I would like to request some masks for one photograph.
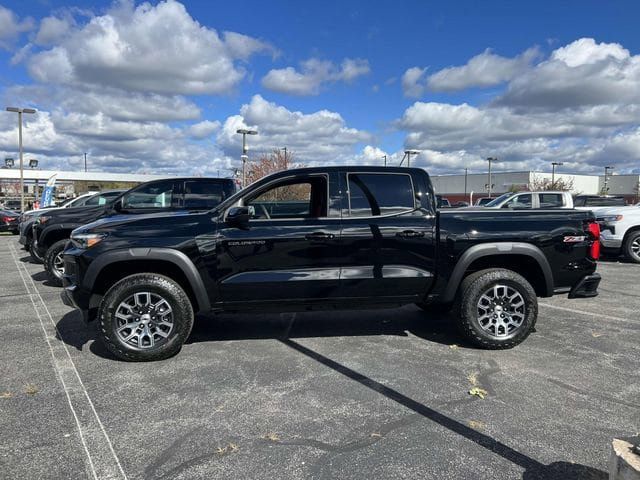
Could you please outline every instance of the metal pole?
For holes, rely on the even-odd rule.
[[[555,170],[556,164],[554,161],[552,164],[552,188],[555,188]]]
[[[384,160],[384,165],[386,168],[387,164],[387,155],[385,155],[383,156]]]
[[[84,156],[84,171],[87,172],[87,154],[85,151]]]
[[[242,133],[243,142],[241,160],[242,158],[242,187],[243,189],[246,185],[246,166],[247,154],[246,137],[246,133]]]
[[[18,111],[19,127],[19,145],[20,167],[20,188],[21,208],[21,212],[24,212],[24,187],[23,164],[23,152],[22,129],[22,111]]]
[[[407,167],[410,167],[410,164],[411,152],[408,152],[407,155]]]
[[[489,165],[488,170],[488,197],[490,198],[492,197],[492,193],[491,174],[491,170],[492,158],[488,158]]]
[[[465,168],[464,185],[464,196],[466,200],[467,190],[467,184],[468,168]]]

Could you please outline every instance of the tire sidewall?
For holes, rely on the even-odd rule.
[[[100,332],[107,347],[118,357],[126,360],[147,361],[163,359],[172,356],[178,352],[190,334],[193,323],[193,312],[188,298],[182,289],[174,282],[168,278],[157,275],[149,275],[141,276],[135,275],[121,280],[108,291],[101,304],[98,315]],[[120,303],[135,293],[141,291],[146,291],[160,295],[169,303],[173,313],[174,328],[166,341],[157,347],[141,349],[124,342],[116,332],[117,322],[115,315],[116,310]]]
[[[632,245],[635,239],[640,239],[640,231],[635,231],[630,234],[625,243],[625,251],[627,258],[631,261],[635,263],[640,263],[640,256],[636,255],[632,250]]]
[[[59,274],[54,265],[55,257],[63,251],[68,241],[67,239],[56,242],[52,245],[47,251],[44,257],[44,262],[45,268],[48,274],[51,281],[57,285],[62,286],[62,278],[63,274]]]
[[[524,278],[520,280],[516,276],[501,272],[490,272],[481,276],[469,286],[465,296],[468,300],[461,304],[460,314],[466,319],[465,326],[472,330],[472,335],[488,346],[497,347],[503,346],[507,348],[521,343],[531,332],[537,319],[537,298],[534,290]],[[514,332],[508,336],[502,337],[496,337],[491,335],[482,328],[477,318],[477,303],[482,295],[496,284],[506,285],[518,291],[525,301],[525,318],[521,326]]]

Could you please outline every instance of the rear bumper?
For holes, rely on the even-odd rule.
[[[573,287],[569,293],[568,298],[589,298],[594,297],[598,295],[597,289],[601,280],[601,276],[597,273],[593,273],[595,274],[586,275]]]

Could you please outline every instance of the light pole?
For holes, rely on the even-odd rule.
[[[21,207],[21,211],[24,211],[24,176],[23,171],[24,167],[23,162],[23,155],[22,132],[22,117],[23,113],[32,114],[36,113],[36,109],[25,108],[11,107],[7,107],[6,110],[10,112],[18,113],[18,122],[19,144],[20,170],[20,191]]]
[[[614,167],[610,166],[605,166],[604,180],[603,193],[605,195],[607,195],[609,190],[608,183],[609,175],[614,169]]]
[[[87,154],[88,153],[84,152],[84,171],[86,174],[87,170]]]
[[[284,168],[285,170],[288,169],[287,160],[287,147],[284,147],[281,149],[284,153]]]
[[[387,154],[383,155],[384,163],[385,168],[387,165],[387,155],[385,155]]]
[[[465,171],[464,178],[464,197],[466,201],[467,191],[467,186],[468,172],[468,168],[465,168],[464,171]]]
[[[557,166],[562,166],[563,164],[563,162],[552,162],[552,186],[551,188],[555,189],[555,170]]]
[[[488,181],[487,185],[488,195],[489,198],[492,198],[492,184],[491,171],[492,163],[497,162],[498,162],[498,158],[496,157],[489,157],[486,159],[488,162]]]
[[[243,129],[238,129],[237,132],[238,134],[242,134],[243,137],[241,161],[242,159],[242,188],[246,187],[246,162],[248,158],[247,154],[248,150],[246,142],[246,135],[256,135],[259,133],[255,130]]]
[[[418,155],[420,152],[421,151],[409,149],[411,150],[406,150],[404,151],[405,155],[400,163],[401,166],[403,162],[405,157],[406,157],[407,161],[407,167],[410,167],[410,161],[411,155]]]

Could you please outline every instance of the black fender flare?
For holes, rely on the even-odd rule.
[[[520,242],[490,242],[472,246],[462,254],[457,262],[449,279],[443,297],[443,302],[452,302],[454,299],[465,272],[470,265],[476,260],[483,257],[494,255],[523,255],[532,258],[540,267],[544,277],[546,290],[545,295],[550,297],[553,293],[554,283],[552,270],[546,257],[542,251],[536,246],[528,243]]]
[[[88,267],[82,280],[82,287],[88,291],[93,291],[94,284],[100,273],[106,267],[114,263],[126,261],[135,261],[136,259],[153,260],[157,260],[171,263],[180,269],[185,276],[194,294],[197,304],[194,309],[197,311],[209,311],[211,307],[207,291],[200,275],[194,263],[183,253],[177,250],[166,248],[127,248],[129,249],[116,250],[103,253],[98,256]]]

